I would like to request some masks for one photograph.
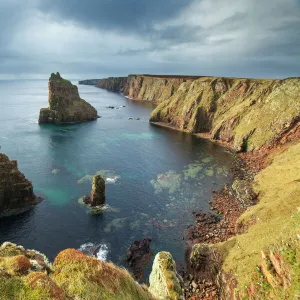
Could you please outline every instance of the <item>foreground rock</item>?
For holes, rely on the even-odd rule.
[[[17,161],[14,160],[10,161],[8,157],[0,152],[0,216],[6,216],[20,213],[25,211],[29,209],[42,200],[34,195],[33,190],[32,183],[26,179],[23,173],[18,170]]]
[[[33,299],[54,300],[81,299],[109,300],[120,299],[129,300],[133,299],[144,300],[153,299],[152,295],[148,292],[146,287],[140,287],[126,270],[117,267],[111,263],[107,263],[85,255],[80,251],[73,249],[67,249],[59,253],[55,259],[52,267],[45,256],[33,250],[26,250],[22,247],[9,243],[4,243],[0,248],[0,299]]]
[[[48,100],[49,104],[49,108],[43,108],[40,110],[39,123],[42,124],[48,123],[55,124],[69,124],[81,122],[91,121],[97,119],[97,110],[91,105],[84,100],[80,98],[77,86],[72,84],[71,82],[62,78],[58,72],[56,74],[52,73],[48,83],[49,95]]]
[[[105,205],[104,204],[105,202],[105,181],[103,177],[100,175],[98,174],[93,177],[92,190],[90,195],[89,196],[85,196],[83,200],[85,204],[86,204],[92,207]]]
[[[150,249],[151,238],[147,238],[139,241],[135,241],[129,248],[126,255],[127,260],[130,270],[133,274],[136,279],[140,281],[142,280],[144,268],[150,261],[153,254]]]
[[[155,257],[152,269],[149,280],[150,284],[149,290],[153,295],[159,299],[164,299],[175,300],[184,299],[182,288],[182,280],[176,271],[176,266],[175,262],[172,257],[172,255],[168,252],[159,252]]]

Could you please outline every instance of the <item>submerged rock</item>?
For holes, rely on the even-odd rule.
[[[71,82],[62,78],[58,72],[56,74],[52,73],[48,83],[49,95],[48,100],[49,104],[49,108],[43,108],[40,110],[39,123],[42,124],[46,123],[57,124],[66,124],[82,122],[96,120],[98,115],[96,109],[91,105],[84,100],[80,98],[77,86],[72,84]]]
[[[87,204],[93,207],[97,206],[101,206],[104,205],[105,201],[105,181],[103,177],[100,175],[98,174],[94,176],[92,186],[92,190],[90,195],[89,196],[85,196],[83,200],[85,204]]]
[[[36,197],[33,191],[33,187],[31,182],[25,178],[24,174],[18,170],[17,161],[14,160],[10,161],[8,157],[0,152],[0,216],[7,216],[20,213],[25,211],[42,201],[42,198]]]
[[[127,251],[126,258],[130,269],[137,280],[142,280],[143,272],[145,266],[149,263],[151,258],[153,254],[150,249],[150,244],[152,240],[150,238],[146,238],[142,240],[136,241],[131,245]]]
[[[166,299],[170,300],[174,300],[185,299],[182,291],[182,278],[177,274],[176,269],[176,265],[171,254],[168,252],[159,252],[155,257],[153,264],[152,271],[149,278],[150,285],[149,290],[153,295],[159,299],[165,300]]]

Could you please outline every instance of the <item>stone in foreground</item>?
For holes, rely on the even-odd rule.
[[[184,298],[181,286],[182,278],[176,273],[176,266],[175,262],[172,257],[172,255],[168,252],[159,252],[156,256],[154,260],[151,274],[149,279],[150,285],[149,290],[153,295],[159,299],[170,300],[179,300]]]
[[[97,206],[101,206],[104,205],[105,201],[105,181],[103,177],[100,175],[98,174],[93,177],[92,190],[90,196],[85,196],[83,200],[85,204],[89,205],[93,207]]]
[[[62,78],[58,72],[56,74],[52,73],[48,83],[49,94],[48,98],[49,106],[48,108],[43,108],[40,110],[39,123],[42,124],[69,124],[90,121],[97,120],[97,110],[91,105],[84,100],[80,98],[77,86],[72,84],[71,82]]]
[[[35,196],[33,192],[33,187],[31,182],[25,178],[24,174],[18,170],[17,161],[14,160],[10,161],[8,157],[0,152],[0,216],[7,216],[24,212],[42,200],[41,198]]]

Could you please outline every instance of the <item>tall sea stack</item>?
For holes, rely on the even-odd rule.
[[[80,98],[77,86],[72,84],[71,82],[67,80],[62,78],[58,72],[56,74],[52,73],[48,83],[49,95],[48,100],[49,104],[49,108],[43,108],[40,110],[39,123],[44,124],[50,123],[51,124],[69,124],[90,121],[97,119],[97,110],[91,105],[84,100]]]
[[[17,165],[17,161],[14,160],[10,161],[8,157],[0,152],[0,216],[6,216],[20,213],[30,208],[34,205],[40,202],[42,199],[35,196],[33,192],[33,188],[31,182],[25,178],[24,174],[19,171]]]

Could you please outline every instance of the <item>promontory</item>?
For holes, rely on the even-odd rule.
[[[31,182],[25,178],[24,174],[18,170],[17,161],[11,160],[4,154],[0,153],[0,216],[7,216],[20,213],[27,210],[42,200],[41,198],[35,196]]]
[[[71,82],[61,77],[58,71],[56,74],[52,73],[49,79],[48,85],[49,93],[48,100],[49,104],[49,108],[43,108],[40,110],[39,123],[44,124],[50,123],[51,124],[69,124],[90,121],[97,119],[97,111],[94,107],[84,100],[80,98],[77,86],[72,84]]]

